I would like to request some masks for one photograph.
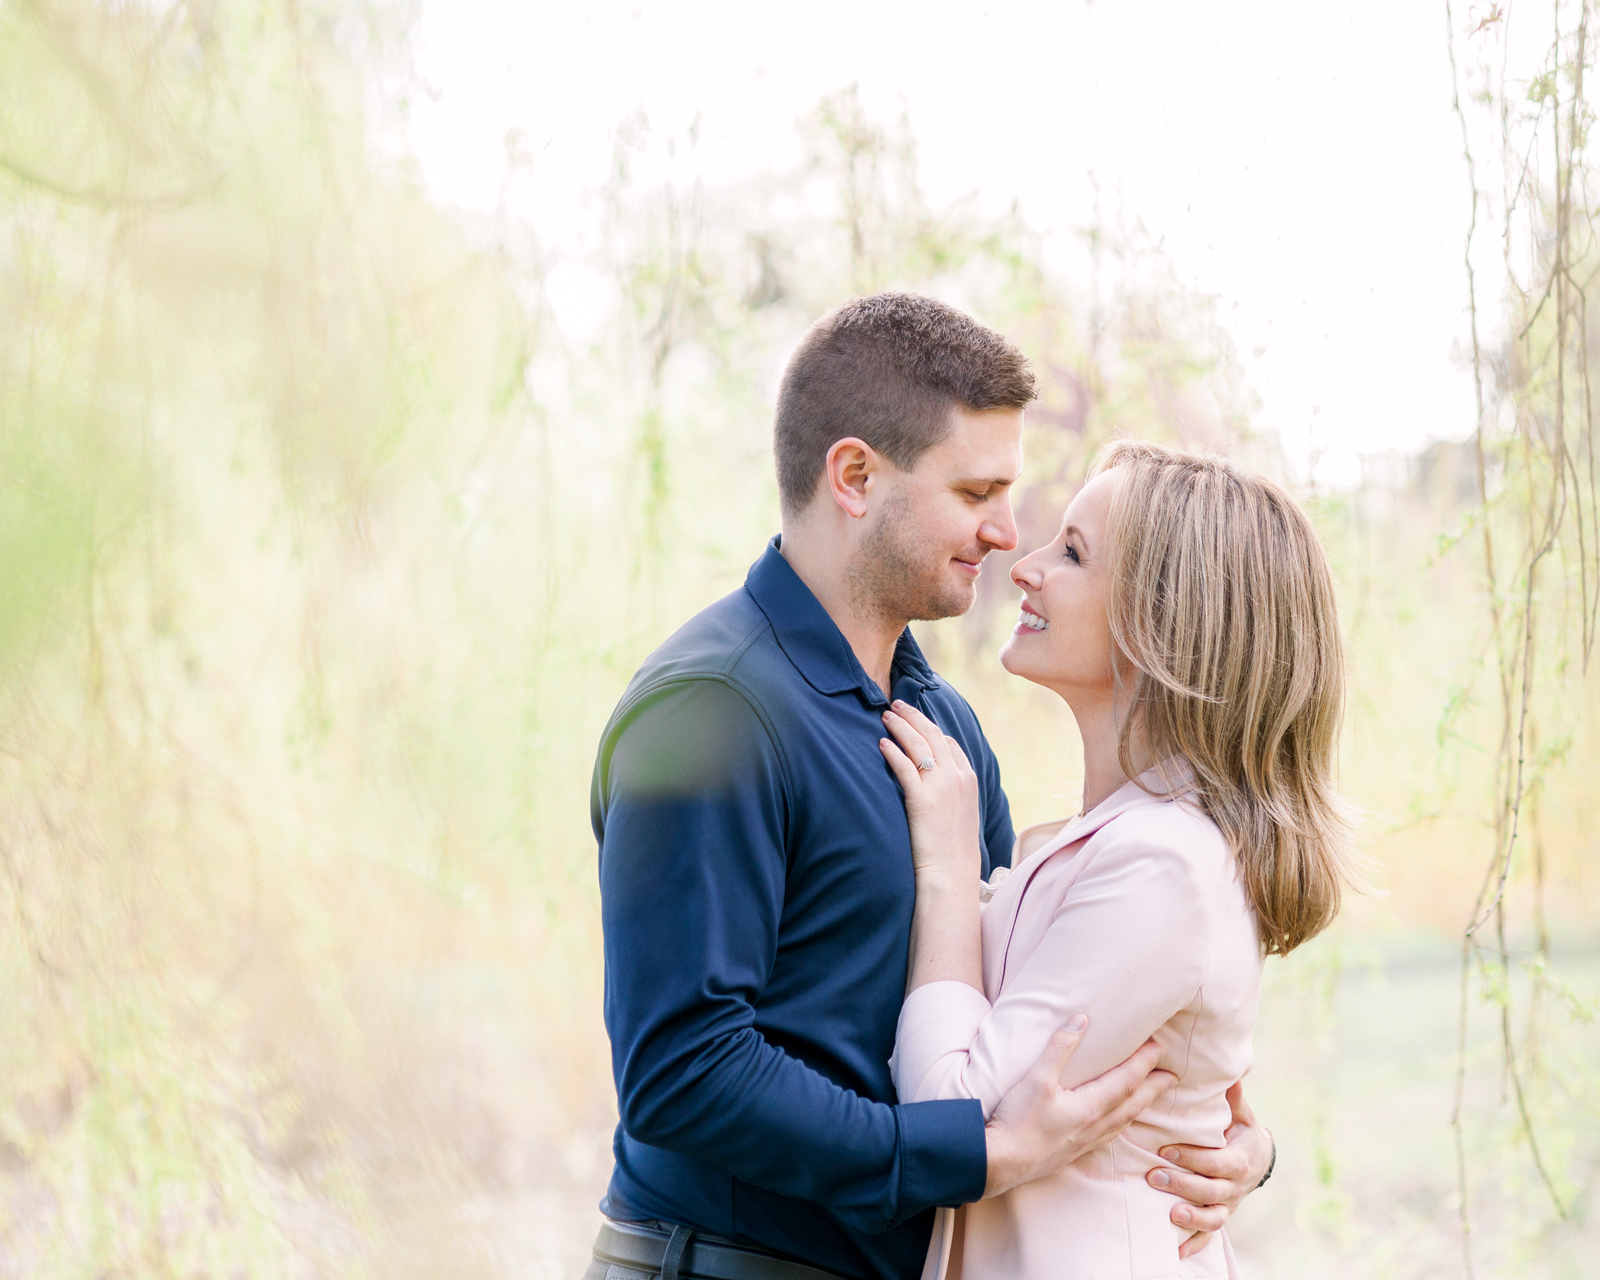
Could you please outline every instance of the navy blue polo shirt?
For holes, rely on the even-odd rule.
[[[605,1014],[619,1104],[614,1173],[602,1209],[613,1218],[678,1223],[761,1247],[860,1280],[914,1280],[923,1265],[935,1207],[980,1199],[986,1180],[984,1121],[976,1100],[898,1104],[888,1069],[906,978],[914,884],[903,798],[878,749],[885,700],[821,605],[780,554],[776,537],[737,590],[694,617],[646,661],[630,684],[602,737],[592,788],[592,820],[599,845],[605,965]],[[961,744],[981,779],[986,866],[1008,863],[1014,834],[996,762],[969,704],[931,671],[908,630],[897,643],[891,693],[918,706]]]

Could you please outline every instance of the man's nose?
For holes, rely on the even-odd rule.
[[[1016,523],[1009,496],[1003,502],[1001,509],[982,524],[979,531],[979,538],[993,549],[1004,552],[1014,549],[1018,544],[1018,535]]]

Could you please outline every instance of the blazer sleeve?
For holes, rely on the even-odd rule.
[[[696,680],[669,687],[632,710],[603,746],[595,787],[605,970],[604,1015],[611,1042],[621,1124],[638,1141],[708,1161],[755,1185],[826,1207],[861,1231],[882,1231],[933,1205],[959,1203],[981,1196],[987,1171],[983,1118],[968,1100],[892,1105],[858,1096],[765,1039],[755,1025],[755,1007],[772,973],[784,904],[789,801],[781,758],[761,718],[739,691],[715,680]]]
[[[1208,896],[1193,862],[1172,838],[1173,823],[1152,836],[1147,823],[1124,821],[1121,829],[1101,828],[1107,841],[1066,894],[1040,945],[1006,979],[994,1004],[972,988],[957,982],[928,983],[908,995],[898,1024],[894,1068],[899,1097],[912,1100],[969,1098],[981,1101],[985,1118],[1034,1064],[1053,1034],[1080,1012],[1090,1017],[1087,1033],[1063,1077],[1064,1085],[1079,1085],[1123,1061],[1170,1018],[1193,1002],[1204,980],[1209,929]],[[1181,1072],[1182,1064],[1160,1064]]]

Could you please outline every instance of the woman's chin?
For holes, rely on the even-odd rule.
[[[1056,683],[1040,659],[1046,656],[1038,652],[1038,642],[1036,637],[1014,635],[1006,640],[998,655],[1000,665],[1010,674],[1051,689],[1056,689]]]
[[[1033,678],[1029,669],[1031,665],[1022,651],[1022,640],[1014,635],[1007,639],[999,651],[998,658],[1001,666],[1010,674],[1024,678]]]

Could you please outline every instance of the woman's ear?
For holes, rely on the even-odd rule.
[[[881,482],[882,460],[873,448],[858,438],[846,437],[835,442],[828,450],[825,462],[826,483],[833,500],[847,515],[857,519],[864,517],[868,509],[868,497],[875,485]]]

